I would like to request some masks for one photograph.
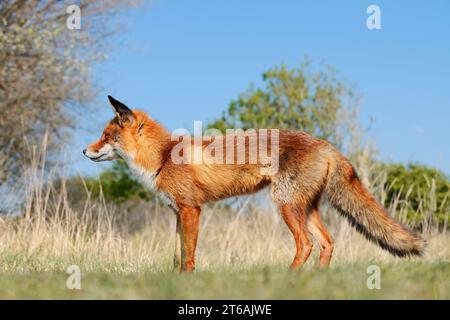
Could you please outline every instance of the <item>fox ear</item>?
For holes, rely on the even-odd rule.
[[[113,98],[112,96],[108,95],[108,98],[111,104],[114,109],[120,124],[121,125],[128,121],[132,122],[134,120],[134,116],[132,110],[127,107],[126,105],[119,101]]]

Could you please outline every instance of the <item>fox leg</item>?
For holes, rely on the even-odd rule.
[[[298,206],[294,206],[286,204],[280,205],[280,211],[282,216],[288,227],[293,234],[296,245],[296,254],[290,268],[294,270],[306,262],[311,252],[312,248],[312,241],[310,240],[308,231],[306,225],[306,209]]]
[[[181,271],[192,272],[195,268],[195,254],[196,248],[199,229],[199,224],[201,208],[197,207],[184,207],[179,210],[180,228],[181,266]]]
[[[182,265],[183,257],[183,251],[181,247],[182,237],[181,218],[179,213],[176,213],[176,232],[175,247],[175,251],[173,261],[174,265],[173,266],[173,271],[180,272],[181,272]]]
[[[320,215],[317,206],[314,206],[308,216],[307,221],[307,226],[308,230],[314,238],[318,243],[320,247],[320,253],[319,264],[321,267],[325,267],[329,265],[332,256],[333,250],[333,241],[330,235],[324,226],[321,221]]]

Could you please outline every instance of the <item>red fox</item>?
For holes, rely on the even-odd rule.
[[[256,130],[256,139],[240,139],[228,135],[216,136],[208,141],[202,140],[199,145],[189,143],[187,149],[179,150],[180,140],[173,138],[166,129],[141,111],[132,110],[122,103],[108,96],[117,116],[106,126],[100,139],[82,151],[90,160],[97,161],[123,159],[142,183],[163,198],[176,213],[177,220],[174,270],[189,272],[195,270],[195,254],[198,235],[201,206],[206,203],[234,196],[253,193],[270,186],[271,195],[295,240],[296,253],[290,268],[296,269],[307,261],[313,246],[311,235],[320,246],[319,266],[329,266],[333,250],[333,240],[323,225],[319,213],[319,204],[322,196],[364,236],[395,256],[422,255],[426,244],[425,240],[391,218],[384,209],[362,184],[349,160],[328,142],[314,138],[303,132],[283,130],[263,131],[271,135],[270,139],[260,134],[263,130]],[[203,161],[196,163],[179,161],[173,155],[184,157],[197,150],[206,151],[212,144],[212,140],[223,142],[230,141],[238,147],[244,145],[245,161],[236,161],[240,154],[221,146],[205,158],[218,156],[223,151],[229,161],[222,163]],[[267,165],[263,160],[250,161],[252,151],[260,154],[262,149],[250,145],[256,141],[257,145],[264,144],[273,153],[277,152],[277,167],[275,172],[263,172]],[[269,145],[269,141],[277,143]]]

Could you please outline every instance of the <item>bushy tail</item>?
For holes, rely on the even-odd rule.
[[[390,217],[385,210],[362,184],[350,162],[340,154],[334,154],[336,155],[330,165],[327,185],[325,190],[329,201],[356,229],[368,239],[376,243],[392,254],[401,257],[411,255],[421,255],[426,245],[425,240]]]

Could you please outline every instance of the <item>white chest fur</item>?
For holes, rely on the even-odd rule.
[[[132,173],[138,180],[142,184],[148,189],[158,196],[165,204],[169,205],[173,209],[177,210],[177,206],[172,197],[168,193],[160,191],[157,187],[156,183],[157,173],[147,170],[141,166],[135,163],[132,158],[126,157],[128,158],[124,158],[128,165]]]

